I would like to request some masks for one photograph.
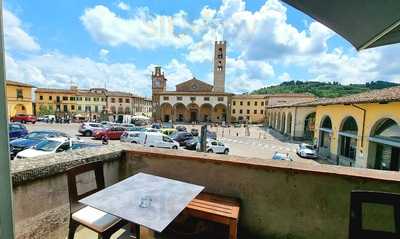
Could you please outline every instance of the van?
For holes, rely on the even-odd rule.
[[[125,131],[121,136],[120,141],[123,142],[128,142],[138,144],[143,144],[144,142],[145,136],[145,132],[133,131]]]
[[[164,134],[156,132],[145,132],[144,135],[144,140],[143,144],[144,146],[161,148],[178,149],[179,145],[179,143],[173,140],[168,136]]]

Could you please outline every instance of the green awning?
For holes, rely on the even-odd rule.
[[[400,42],[400,0],[310,0],[281,0],[284,2],[303,12],[331,29],[347,40],[358,50],[381,46]]]

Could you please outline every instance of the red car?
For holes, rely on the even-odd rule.
[[[9,121],[14,122],[19,122],[23,123],[32,122],[30,123],[35,124],[37,120],[35,116],[23,114],[17,114],[9,119],[11,120]]]
[[[106,128],[102,130],[96,130],[94,134],[94,138],[97,139],[102,139],[103,136],[107,136],[107,138],[112,140],[113,139],[119,140],[124,131],[126,131],[125,127],[115,126],[114,127]]]

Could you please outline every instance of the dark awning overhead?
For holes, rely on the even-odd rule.
[[[308,15],[331,29],[346,39],[358,50],[396,43],[400,43],[400,0],[281,0],[283,1]]]

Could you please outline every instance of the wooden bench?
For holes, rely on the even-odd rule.
[[[211,194],[207,193],[200,193],[196,198],[192,200],[186,208],[186,212],[191,216],[215,222],[223,224],[228,225],[229,229],[229,239],[237,239],[237,229],[240,205],[238,201],[234,199]]]

